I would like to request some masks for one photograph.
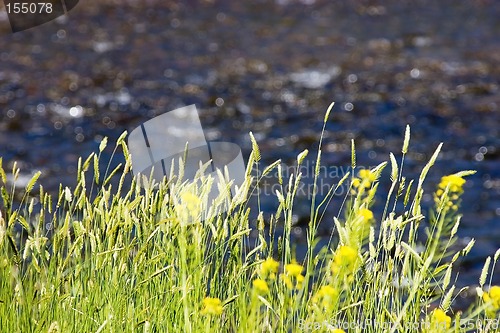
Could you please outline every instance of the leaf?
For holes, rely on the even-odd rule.
[[[421,188],[421,186],[426,177],[427,174],[430,169],[434,164],[441,150],[443,143],[440,143],[435,151],[431,157],[431,158],[424,168],[423,169],[419,178],[419,181],[418,188]]]
[[[392,170],[390,178],[392,182],[395,182],[397,180],[398,176],[398,166],[395,158],[393,154],[394,153],[390,153],[390,157]]]
[[[94,179],[96,184],[99,184],[99,175],[100,177],[99,170],[99,166],[98,159],[97,155],[94,154],[93,158],[94,172]]]
[[[146,279],[140,282],[139,281],[139,286],[140,285],[150,280],[166,271],[171,268],[173,268],[173,265],[168,265],[156,271],[150,276]]]
[[[235,295],[225,300],[222,305],[224,307],[229,304],[235,301],[239,296],[239,294],[237,295]]]
[[[489,267],[491,262],[491,258],[492,257],[488,256],[484,264],[483,268],[481,272],[479,283],[480,287],[484,287],[483,286],[485,283],[488,275]]]
[[[332,102],[329,106],[325,114],[324,119],[324,123],[326,123],[329,117],[330,113],[333,108],[335,104],[335,102]]]
[[[306,149],[300,153],[297,157],[298,166],[299,165],[301,165],[303,161],[308,154],[308,150]]]
[[[407,250],[419,263],[422,263],[423,261],[421,257],[411,246],[404,242],[401,242],[401,246]]]
[[[107,145],[108,139],[109,138],[105,137],[101,140],[99,147],[99,151],[102,152],[105,148]]]
[[[258,298],[269,310],[273,311],[273,309],[271,305],[266,299],[259,295],[258,294]]]
[[[237,240],[240,236],[247,235],[249,234],[252,229],[244,229],[246,230],[242,230],[232,235],[230,239],[229,240],[229,241],[233,240]]]
[[[408,203],[411,192],[412,185],[414,181],[413,178],[408,185],[405,196],[404,201],[404,202],[405,207]]]
[[[353,169],[356,167],[356,161],[355,148],[355,144],[353,138],[351,141],[351,165]]]
[[[72,194],[69,188],[67,187],[65,187],[64,194],[65,199],[67,202],[71,202],[72,200]]]
[[[262,241],[259,245],[249,252],[246,256],[246,260],[249,261],[249,260],[256,252],[260,251],[263,247],[264,242],[263,244]]]
[[[123,143],[126,136],[127,136],[128,132],[126,131],[124,131],[117,140],[117,143],[115,144],[119,145]]]
[[[475,239],[473,239],[475,238],[471,239],[464,249],[462,251],[462,256],[466,256],[470,251],[474,245],[475,243]]]
[[[477,172],[474,170],[463,170],[465,171],[461,171],[454,174],[454,176],[463,177],[475,174]]]
[[[457,219],[450,233],[450,238],[452,238],[457,232],[460,224],[461,218],[460,214],[457,218]]]
[[[404,140],[402,151],[403,154],[405,154],[407,153],[410,139],[410,126],[408,125],[407,124],[406,128]]]
[[[278,181],[281,186],[283,184],[282,169],[281,164],[282,163],[278,164]]]
[[[108,184],[108,183],[115,174],[122,166],[122,163],[120,163],[109,175],[104,181],[102,186],[104,186]]]
[[[337,229],[337,231],[339,235],[339,243],[343,245],[344,245],[348,244],[348,240],[349,238],[345,228],[343,227],[341,223],[337,218],[338,217],[334,217],[334,222]]]
[[[285,203],[285,199],[284,197],[278,189],[277,188],[275,192],[279,202],[280,202],[280,204],[284,205]]]
[[[90,164],[92,160],[94,153],[93,151],[85,161],[83,164],[82,170],[85,172],[87,171]]]
[[[32,189],[41,174],[41,172],[39,171],[37,171],[30,180],[26,186],[25,191],[27,193],[31,192]]]
[[[494,257],[494,261],[496,262],[500,256],[500,247],[495,253]]]
[[[7,225],[8,225],[9,228],[14,225],[14,224],[16,220],[18,215],[18,211],[13,211],[12,214],[11,214]]]
[[[318,177],[321,169],[321,153],[322,153],[321,149],[319,149],[316,162],[315,171],[315,177]]]
[[[2,159],[0,156],[0,177],[4,185],[7,181],[6,174],[2,166],[3,157]]]
[[[262,176],[266,176],[266,175],[280,164],[281,164],[281,159],[278,160],[274,162],[270,165],[265,168],[262,174]]]
[[[453,295],[454,289],[455,291],[455,286],[453,285],[447,293],[443,299],[441,305],[444,311],[448,310],[451,303],[451,299]]]
[[[17,219],[21,225],[25,230],[29,232],[30,230],[29,226],[26,220],[23,216],[19,215],[18,214]]]
[[[252,132],[249,133],[252,145],[252,150],[254,153],[254,157],[257,162],[260,161],[261,157],[260,150],[258,146],[257,142]]]
[[[446,271],[445,276],[444,274],[442,288],[443,290],[446,289],[450,282],[451,278],[452,268],[453,266],[450,264]]]

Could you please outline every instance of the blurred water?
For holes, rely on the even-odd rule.
[[[405,167],[407,177],[415,177],[440,142],[445,142],[443,153],[428,178],[428,184],[435,184],[441,175],[469,168],[479,171],[467,183],[463,201],[464,218],[460,236],[477,238],[477,244],[465,266],[468,275],[460,279],[466,283],[477,282],[484,257],[492,254],[500,245],[500,20],[500,4],[496,1],[354,1],[350,2],[312,1],[192,1],[169,1],[89,1],[81,4],[66,17],[39,27],[12,35],[6,26],[0,27],[0,154],[9,168],[16,159],[26,174],[42,169],[41,183],[50,190],[56,191],[59,183],[74,185],[77,159],[96,150],[103,135],[115,141],[120,134],[161,113],[184,105],[197,104],[208,139],[234,142],[242,146],[247,157],[251,147],[248,132],[252,130],[260,144],[265,165],[279,158],[292,167],[298,153],[307,147],[311,152],[307,164],[312,165],[326,107],[333,101],[338,102],[328,123],[324,140],[323,161],[330,171],[350,166],[350,139],[356,139],[359,166],[373,166],[388,159],[389,151],[400,152],[405,125],[411,124],[412,142]],[[299,226],[307,217],[307,190],[297,204],[296,219]],[[323,232],[328,233],[340,201],[327,211]],[[272,212],[274,201],[263,200],[262,208]],[[387,182],[381,185],[379,203],[383,203]],[[335,183],[340,177],[329,175],[324,182]],[[104,161],[112,154],[110,148],[105,151]],[[426,203],[431,204],[432,196],[425,196]],[[122,162],[118,155],[112,163]],[[298,237],[304,231],[296,228]],[[381,204],[374,209],[380,214]]]

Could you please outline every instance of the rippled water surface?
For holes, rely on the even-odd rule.
[[[10,34],[5,15],[0,16],[0,153],[7,167],[18,161],[27,180],[33,170],[43,170],[41,184],[54,191],[60,182],[74,184],[77,158],[96,150],[103,135],[115,141],[120,134],[161,113],[188,104],[196,104],[208,139],[236,142],[247,157],[251,147],[248,132],[254,133],[261,147],[264,164],[281,158],[286,165],[294,165],[296,154],[308,148],[313,162],[325,110],[331,101],[337,102],[326,128],[322,160],[328,172],[347,170],[350,164],[350,139],[356,139],[359,166],[373,166],[388,159],[389,151],[400,152],[405,125],[410,124],[412,131],[411,151],[405,163],[407,177],[415,177],[440,142],[445,142],[442,155],[429,175],[427,193],[432,193],[432,187],[442,174],[467,169],[477,169],[477,174],[469,178],[463,200],[463,227],[460,234],[462,244],[472,237],[477,239],[477,246],[464,266],[468,275],[461,280],[470,284],[477,281],[484,257],[492,254],[500,245],[500,8],[498,1],[358,1],[344,2],[304,0],[254,1],[83,1],[67,17],[24,32]],[[299,226],[307,217],[307,190],[297,205],[296,219]],[[331,217],[337,211],[341,196],[327,212],[323,232],[328,232],[332,226]],[[375,211],[379,213],[389,184],[383,182]],[[271,212],[275,201],[264,200],[262,207]],[[330,173],[325,182],[333,183],[340,178]],[[433,198],[428,194],[424,199],[429,205]],[[306,184],[311,181],[310,172],[305,178]],[[122,161],[118,155],[113,163]]]

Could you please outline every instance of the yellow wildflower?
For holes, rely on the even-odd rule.
[[[319,289],[318,294],[320,297],[325,298],[333,299],[337,297],[338,295],[338,293],[336,289],[328,285],[324,286],[323,286]]]
[[[301,289],[305,279],[304,275],[300,274],[296,276],[282,275],[281,278],[285,284],[285,286],[289,289]]]
[[[464,190],[462,188],[466,181],[462,177],[455,175],[449,175],[441,178],[441,182],[439,183],[438,187],[443,190],[447,188],[449,185],[449,192],[452,193],[460,193]]]
[[[188,211],[192,212],[196,212],[200,209],[200,205],[201,201],[199,197],[192,193],[188,191],[184,191],[181,195],[182,204],[186,207]]]
[[[373,212],[371,210],[364,208],[363,208],[359,210],[359,215],[363,217],[364,221],[369,221],[373,219],[374,217]]]
[[[499,310],[500,308],[500,286],[494,286],[490,288],[489,292],[485,292],[483,295],[483,300],[491,305],[494,309],[495,310]]]
[[[370,188],[375,181],[377,177],[376,174],[368,169],[361,169],[358,173],[358,178],[353,178],[352,183],[352,185],[353,189],[351,190],[351,194],[356,195],[356,194],[361,196],[365,194],[365,190]]]
[[[431,328],[435,329],[439,328],[441,330],[445,329],[449,329],[451,325],[451,317],[447,315],[446,314],[443,310],[439,309],[435,309],[432,313],[431,315],[431,319],[430,324],[431,322]]]
[[[352,188],[350,192],[352,195],[356,195],[358,190],[362,191],[360,192],[364,191],[364,188],[360,188],[361,182],[362,181],[358,178],[353,178],[352,183]]]
[[[285,267],[285,271],[288,275],[296,277],[300,275],[303,269],[304,268],[300,265],[294,262],[291,263],[286,265]]]
[[[285,266],[285,270],[286,274],[283,274],[281,277],[288,289],[301,289],[305,278],[301,273],[303,269],[302,265],[297,264],[293,263]]]
[[[438,188],[434,194],[434,201],[436,205],[440,205],[445,204],[444,208],[447,210],[451,208],[451,209],[455,211],[459,208],[456,204],[460,196],[463,192],[463,186],[466,181],[462,177],[455,175],[449,175],[441,178],[441,182],[438,184]],[[448,187],[448,194],[449,198],[442,198],[442,196]]]
[[[353,273],[359,260],[358,259],[358,251],[354,248],[345,245],[339,247],[336,252],[333,260],[331,269],[333,274],[344,273],[349,274]]]
[[[260,271],[262,277],[265,278],[270,277],[268,278],[274,279],[275,275],[278,271],[279,263],[272,258],[267,258],[266,260],[262,262],[261,266]]]
[[[300,274],[296,276],[296,285],[297,289],[301,289],[303,284],[303,282],[305,279],[306,278],[302,275]]]
[[[373,183],[376,179],[376,174],[368,169],[361,169],[358,174],[361,179],[365,182],[369,184]],[[365,186],[368,187],[370,186]]]
[[[335,328],[330,331],[333,333],[345,333],[345,331],[341,329],[337,328]]]
[[[316,294],[312,299],[313,303],[314,303],[323,308],[328,310],[332,310],[336,300],[338,296],[338,291],[334,288],[328,285],[321,287]]]
[[[293,289],[294,287],[294,285],[290,277],[286,275],[281,275],[281,277],[284,283],[288,289]]]
[[[196,194],[189,191],[190,190],[184,189],[180,195],[181,204],[174,207],[180,220],[184,223],[194,223],[199,220],[200,215],[201,211],[201,200]]]
[[[254,279],[252,283],[254,290],[255,290],[260,294],[266,294],[269,292],[269,288],[267,282],[261,279]]]
[[[203,309],[201,310],[201,314],[206,315],[206,314],[211,315],[218,315],[222,314],[223,310],[222,303],[220,299],[216,298],[207,297],[203,299]]]

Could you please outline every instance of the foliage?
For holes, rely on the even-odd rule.
[[[234,197],[226,190],[212,203],[206,202],[211,185],[229,189],[231,182],[227,177],[223,184],[212,184],[213,179],[204,176],[194,183],[184,182],[179,176],[157,184],[145,178],[133,178],[129,190],[123,190],[130,174],[131,160],[122,134],[115,147],[124,150],[126,162],[102,178],[99,173],[100,155],[107,143],[101,144],[99,153],[78,162],[78,182],[75,188],[61,187],[56,201],[40,186],[37,194],[32,194],[39,172],[26,186],[19,208],[13,209],[15,184],[8,190],[5,170],[1,167],[3,210],[0,220],[0,327],[3,332],[286,332],[294,331],[337,332],[437,332],[494,331],[495,320],[499,319],[500,287],[489,287],[486,280],[500,254],[488,259],[480,279],[477,300],[466,313],[454,312],[452,303],[460,292],[452,285],[454,264],[472,248],[474,241],[459,251],[451,251],[460,222],[459,205],[467,171],[443,177],[434,194],[435,207],[426,217],[422,212],[423,183],[440,150],[441,144],[414,183],[401,175],[411,133],[407,127],[400,164],[391,153],[391,185],[382,216],[375,216],[371,210],[382,172],[389,163],[383,163],[373,169],[356,171],[354,141],[352,156],[354,173],[341,179],[321,202],[313,195],[307,234],[307,254],[300,262],[295,256],[291,242],[292,215],[296,193],[302,176],[298,171],[276,194],[279,206],[275,214],[267,218],[260,212],[255,225],[252,221],[248,201],[260,180],[252,177],[261,154],[254,139],[245,183],[238,187]],[[342,185],[351,189],[341,203],[342,213],[334,219],[335,228],[328,244],[319,248],[317,231],[324,212]],[[298,155],[297,164],[302,164],[308,151]],[[230,207],[225,214],[217,214],[223,204]],[[278,162],[262,173],[281,168]],[[12,172],[14,180],[20,172],[15,165]],[[321,163],[321,140],[316,161]],[[116,189],[112,186],[111,178],[118,178]],[[276,234],[278,224],[283,226],[282,234]]]

